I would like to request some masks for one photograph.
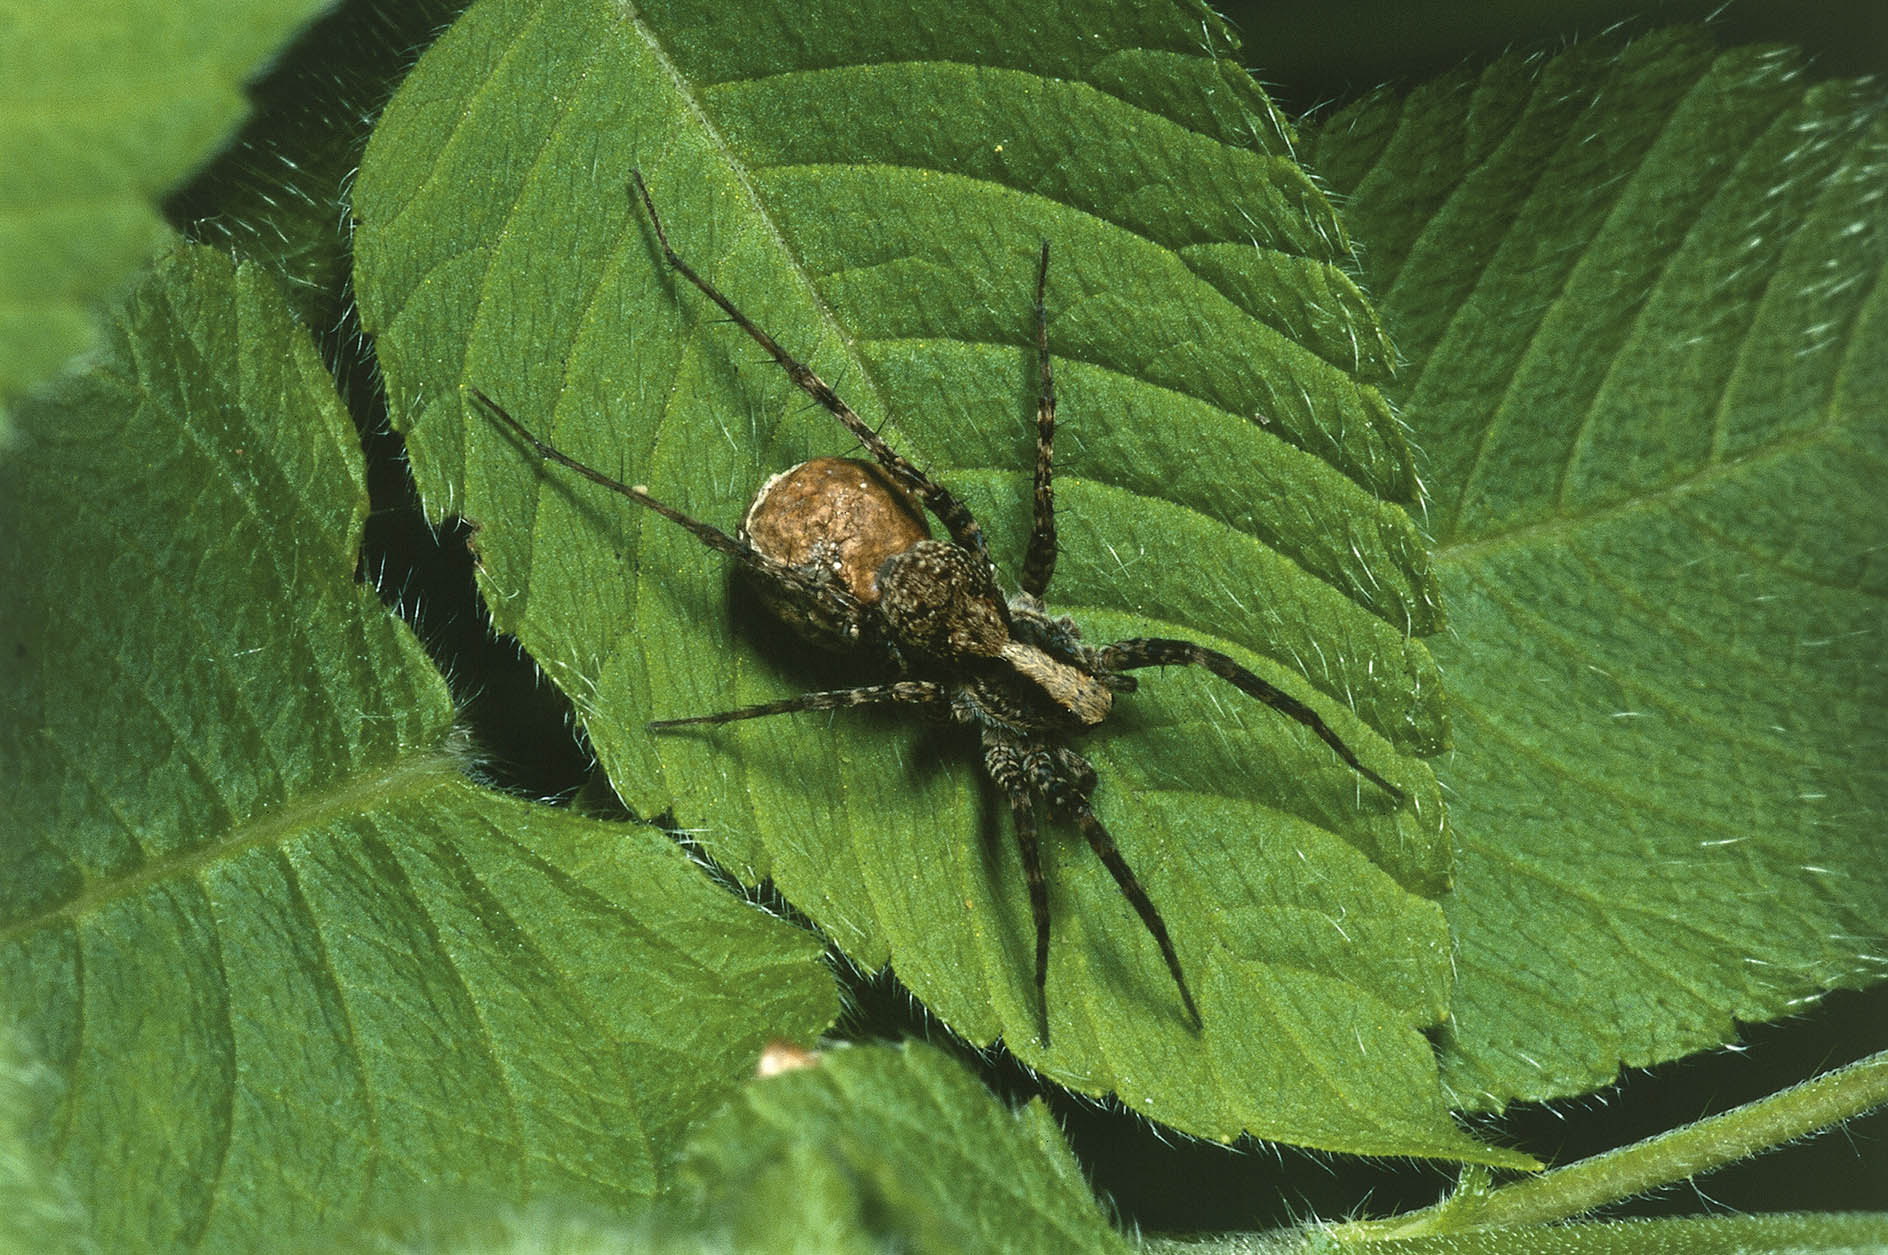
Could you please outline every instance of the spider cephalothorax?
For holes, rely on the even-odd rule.
[[[633,182],[667,263],[713,301],[867,449],[873,462],[817,458],[767,481],[734,537],[669,507],[641,488],[613,480],[544,443],[481,391],[472,395],[540,454],[668,518],[741,565],[753,577],[766,603],[799,633],[818,645],[864,654],[898,678],[861,687],[817,692],[741,709],[652,723],[652,730],[881,703],[917,706],[976,731],[986,772],[1011,805],[1036,931],[1034,968],[1040,1038],[1049,1041],[1046,992],[1050,923],[1037,823],[1043,818],[1071,821],[1094,849],[1157,943],[1192,1022],[1201,1017],[1164,922],[1092,808],[1096,771],[1065,739],[1105,720],[1117,695],[1135,690],[1134,668],[1175,664],[1200,665],[1316,733],[1349,767],[1400,801],[1403,792],[1363,763],[1313,710],[1222,654],[1179,639],[1137,638],[1091,647],[1068,618],[1049,616],[1043,605],[1057,555],[1052,470],[1055,400],[1044,303],[1049,251],[1043,244],[1036,279],[1038,394],[1032,530],[1015,595],[1003,594],[980,525],[955,495],[899,455],[814,373],[784,350],[673,250],[642,177]],[[930,538],[924,510],[936,517],[950,539]]]

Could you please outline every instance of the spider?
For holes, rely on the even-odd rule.
[[[1050,245],[1042,243],[1035,282],[1037,389],[1033,523],[1015,595],[1004,595],[981,526],[956,496],[897,452],[804,363],[793,357],[673,249],[641,172],[632,173],[632,201],[640,199],[666,263],[714,303],[873,456],[872,463],[823,457],[768,480],[734,536],[559,452],[475,387],[470,394],[540,456],[662,515],[737,563],[753,578],[764,602],[805,638],[879,664],[894,680],[649,724],[652,732],[790,713],[878,705],[909,706],[976,732],[986,773],[1009,804],[1025,876],[1035,934],[1034,978],[1039,1040],[1050,1042],[1046,988],[1051,929],[1039,828],[1044,819],[1071,821],[1103,863],[1159,948],[1193,1029],[1204,1024],[1163,918],[1093,809],[1096,769],[1067,739],[1105,721],[1117,696],[1136,690],[1135,668],[1198,665],[1312,731],[1353,770],[1402,804],[1404,792],[1369,767],[1307,706],[1222,654],[1189,641],[1149,637],[1092,646],[1068,617],[1052,617],[1043,605],[1058,558],[1052,461],[1056,406],[1045,300]],[[935,517],[950,539],[931,539],[924,511]]]

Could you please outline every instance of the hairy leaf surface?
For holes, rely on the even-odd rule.
[[[890,1249],[945,1253],[976,1250],[1122,1252],[1130,1249],[1097,1203],[1052,1114],[1039,1101],[1011,1112],[968,1071],[933,1047],[912,1041],[899,1047],[867,1047],[826,1053],[816,1065],[751,1084],[695,1138],[683,1169],[680,1199],[693,1213],[703,1241],[717,1249],[764,1251],[792,1250],[816,1233],[823,1250],[869,1252]]]
[[[61,1083],[32,1136],[84,1205],[99,1249],[253,1248],[427,1191],[461,1189],[520,1199],[546,1192],[618,1205],[657,1189],[691,1120],[724,1095],[773,1036],[810,1040],[832,1017],[834,993],[814,940],[731,899],[658,832],[582,820],[474,787],[447,746],[452,714],[443,683],[410,635],[353,576],[366,504],[354,431],[311,344],[268,279],[210,250],[181,250],[137,290],[103,364],[20,409],[19,437],[0,462],[0,648],[6,658],[0,714],[0,1015]]]
[[[865,967],[887,962],[937,1016],[973,1043],[998,1039],[1052,1078],[1209,1137],[1260,1134],[1328,1148],[1385,1153],[1480,1154],[1446,1117],[1425,1036],[1448,1000],[1449,944],[1436,898],[1448,879],[1448,834],[1424,756],[1447,742],[1440,688],[1420,635],[1441,623],[1421,544],[1402,506],[1417,494],[1407,447],[1371,379],[1388,369],[1382,332],[1346,277],[1343,227],[1290,153],[1289,134],[1207,13],[1185,5],[1096,20],[1080,6],[990,7],[913,31],[908,10],[840,5],[747,15],[735,39],[720,6],[490,3],[474,6],[418,67],[381,122],[358,182],[357,288],[429,511],[477,520],[482,586],[495,617],[573,698],[616,789],[641,814],[669,813],[743,880],[769,879]],[[1100,768],[1099,810],[1170,924],[1208,1023],[1190,1032],[1153,941],[1075,834],[1056,831],[1049,852],[1056,929],[1048,992],[1055,1048],[1036,1042],[1028,906],[1003,801],[981,783],[972,739],[892,712],[781,719],[654,737],[645,724],[868,678],[784,640],[715,556],[662,518],[539,464],[462,393],[478,386],[567,452],[730,531],[764,475],[851,440],[661,261],[648,220],[624,195],[631,169],[643,170],[680,251],[913,458],[963,493],[1012,572],[1026,536],[1033,443],[1033,279],[1040,241],[1051,241],[1050,333],[1061,392],[1060,567],[1050,601],[1097,638],[1179,634],[1225,650],[1307,701],[1413,795],[1401,810],[1300,729],[1206,675],[1147,673],[1142,692],[1083,746]]]
[[[1786,1016],[1828,990],[1881,980],[1888,947],[1888,659],[1882,635],[1888,524],[1880,501],[1888,459],[1888,109],[1878,82],[1807,82],[1791,55],[1771,48],[1715,53],[1702,33],[1582,47],[1546,63],[1514,60],[1338,114],[1318,139],[1317,166],[1343,190],[1398,343],[1416,365],[1396,386],[1424,449],[1452,635],[1436,644],[1457,706],[1457,750],[1442,766],[1458,843],[1458,883],[1448,907],[1460,950],[1445,1076],[1465,1104],[1579,1093],[1634,1067],[1736,1039],[1735,1022]]]
[[[55,6],[25,0],[0,0],[0,211],[0,403],[47,376],[93,340],[97,302],[120,286],[168,233],[154,201],[213,152],[249,108],[241,84],[269,54],[330,2],[318,0],[102,0]]]

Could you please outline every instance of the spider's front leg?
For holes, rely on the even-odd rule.
[[[1164,920],[1093,809],[1091,798],[1098,779],[1091,763],[1079,753],[1065,746],[1048,751],[1047,783],[1043,790],[1057,811],[1068,815],[1076,824],[1156,942],[1169,969],[1190,1019],[1197,1030],[1204,1025],[1167,930]]]
[[[1364,764],[1350,748],[1313,709],[1244,668],[1228,656],[1189,641],[1160,638],[1136,638],[1111,644],[1096,652],[1101,665],[1112,672],[1151,666],[1178,665],[1199,665],[1304,726],[1326,743],[1348,766],[1390,795],[1400,805],[1406,798],[1404,791]]]
[[[1036,790],[1032,785],[1027,752],[1021,741],[993,727],[986,726],[983,736],[985,768],[1009,801],[1027,886],[1035,932],[1035,980],[1039,1038],[1046,1049],[1050,1041],[1046,993],[1046,979],[1050,942],[1050,918],[1041,849],[1036,822]]]

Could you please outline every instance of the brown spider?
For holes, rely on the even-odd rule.
[[[1103,722],[1118,694],[1135,691],[1133,669],[1172,664],[1200,665],[1317,734],[1352,769],[1401,802],[1403,791],[1364,764],[1312,709],[1216,651],[1179,639],[1137,638],[1091,647],[1068,617],[1050,617],[1043,604],[1057,558],[1052,472],[1055,401],[1044,299],[1050,246],[1041,248],[1035,298],[1039,375],[1032,529],[1016,595],[1002,594],[981,527],[953,494],[897,453],[808,367],[790,355],[674,251],[640,172],[632,178],[667,264],[706,295],[871,453],[876,463],[816,458],[764,484],[735,537],[558,452],[476,388],[471,394],[541,456],[663,515],[738,563],[756,581],[764,601],[812,642],[877,658],[899,677],[891,682],[820,692],[714,714],[652,722],[653,731],[796,712],[882,704],[913,705],[978,732],[986,773],[1010,802],[1035,928],[1035,979],[1040,1039],[1049,1044],[1046,992],[1050,923],[1038,830],[1038,816],[1071,820],[1093,848],[1156,941],[1195,1029],[1202,1020],[1162,918],[1091,806],[1097,773],[1064,739]],[[935,516],[951,539],[930,539],[922,510]]]

